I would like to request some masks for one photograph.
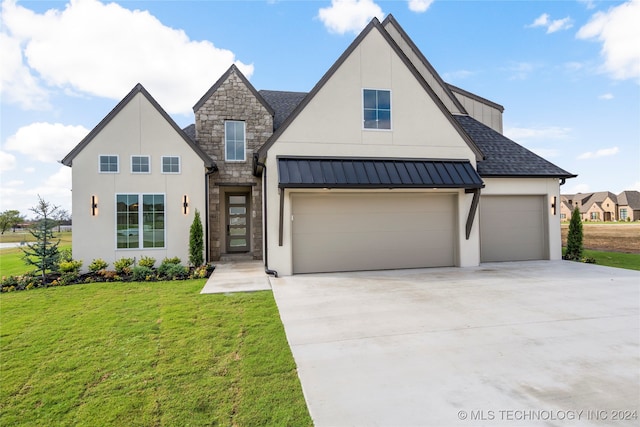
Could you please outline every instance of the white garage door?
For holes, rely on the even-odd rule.
[[[344,193],[338,194],[304,193],[292,195],[293,211],[293,272],[299,273],[368,270],[450,266],[454,266],[456,233],[455,197],[451,194],[387,193]]]
[[[547,259],[546,243],[547,237],[544,204],[545,196],[481,196],[480,203],[480,246],[482,262],[532,260]]]

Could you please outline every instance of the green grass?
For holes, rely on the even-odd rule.
[[[34,266],[26,265],[22,259],[23,253],[21,249],[17,247],[11,248],[0,249],[0,276],[20,275],[34,270]],[[71,232],[63,232],[61,233],[54,233],[54,237],[60,240],[59,250],[71,248]],[[23,241],[25,234],[13,233],[9,231],[1,236],[0,242],[5,243],[14,243]],[[25,240],[30,242],[35,240],[31,234],[27,233],[28,238]]]
[[[591,257],[596,260],[596,264],[613,267],[635,270],[640,270],[640,254],[636,254],[615,252],[611,252],[597,251],[585,249],[583,252],[583,256],[587,257]]]
[[[25,241],[28,242],[34,242],[35,238],[27,231],[19,231],[15,233],[9,230],[4,233],[0,235],[0,243],[17,243]],[[72,232],[69,231],[57,233],[57,227],[54,231],[54,237],[57,239],[61,239],[62,245],[66,243],[71,244],[72,236]]]
[[[87,284],[4,294],[0,296],[1,312],[0,357],[0,425],[59,426],[83,425],[118,426],[218,426],[304,426],[312,424],[305,404],[295,366],[271,291],[222,295],[200,295],[203,279],[180,282]]]

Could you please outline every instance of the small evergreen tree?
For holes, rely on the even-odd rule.
[[[194,219],[190,228],[189,257],[189,263],[195,267],[201,266],[204,262],[203,257],[204,242],[203,237],[203,228],[199,212],[196,208],[195,212]]]
[[[569,226],[567,241],[567,248],[565,258],[571,260],[579,260],[582,258],[583,248],[583,226],[581,221],[579,208],[577,207],[573,210]]]
[[[45,275],[47,270],[55,270],[57,266],[59,255],[58,247],[60,240],[54,241],[53,229],[57,224],[53,217],[58,207],[47,202],[38,195],[38,202],[36,207],[29,209],[36,214],[36,222],[33,227],[29,229],[30,234],[35,237],[36,242],[27,244],[26,247],[21,248],[24,254],[22,258],[27,265],[32,265],[36,267],[36,272],[41,272],[43,284],[46,279]]]

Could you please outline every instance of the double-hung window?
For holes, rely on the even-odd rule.
[[[364,129],[380,129],[391,130],[391,91],[387,90],[367,89],[363,89],[363,125]]]
[[[180,174],[180,156],[163,156],[161,162],[162,160],[162,174]]]
[[[150,156],[131,156],[131,173],[150,173]]]
[[[119,173],[118,155],[99,155],[99,173]]]
[[[230,121],[225,121],[225,161],[245,161],[245,147],[246,143],[245,132],[245,121]]]
[[[116,248],[121,249],[152,248],[165,248],[165,196],[161,194],[117,194],[116,199]]]

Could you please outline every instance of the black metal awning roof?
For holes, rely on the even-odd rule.
[[[469,160],[360,158],[324,157],[283,157],[277,157],[280,188],[359,188],[363,189],[380,188],[453,188],[476,189],[484,187],[484,183]]]

